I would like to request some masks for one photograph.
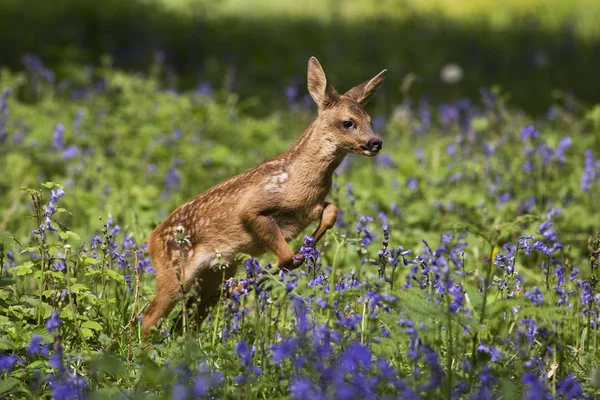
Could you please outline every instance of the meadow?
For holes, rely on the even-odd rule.
[[[595,79],[600,62],[600,3],[593,0],[469,0],[324,0],[318,1],[96,0],[4,0],[0,8],[0,399],[399,399],[600,399],[600,264],[600,80]],[[367,108],[384,146],[378,157],[349,156],[337,170],[331,195],[341,212],[334,228],[314,247],[308,230],[290,244],[304,253],[307,260],[300,269],[285,274],[271,268],[272,253],[256,259],[240,254],[238,276],[224,282],[221,300],[201,326],[194,322],[195,303],[181,304],[144,340],[139,317],[155,293],[154,268],[146,250],[146,237],[175,207],[206,189],[286,150],[314,118],[316,108],[305,88],[306,61],[316,54],[334,85],[342,92],[387,67],[388,79]],[[440,71],[451,64],[463,70],[458,83],[445,82]],[[227,288],[243,287],[232,296]]]
[[[222,299],[204,324],[196,327],[191,316],[183,324],[180,305],[145,342],[141,337],[139,314],[154,293],[153,267],[145,250],[145,237],[174,207],[205,189],[285,150],[302,132],[316,113],[302,82],[285,88],[286,102],[262,116],[251,113],[247,104],[261,99],[241,99],[236,93],[206,84],[182,93],[162,85],[160,59],[144,74],[130,74],[114,68],[90,69],[81,86],[60,82],[41,59],[28,54],[22,71],[0,74],[0,208],[0,398],[100,399],[105,398],[219,398],[364,399],[373,398],[569,399],[592,398],[600,394],[599,308],[598,267],[600,260],[600,106],[587,106],[568,94],[558,99],[543,117],[534,118],[507,103],[503,92],[481,88],[481,97],[437,104],[408,95],[388,113],[378,97],[367,107],[373,117],[375,130],[384,140],[384,150],[375,158],[351,156],[337,170],[332,196],[341,211],[336,225],[315,249],[304,235],[292,243],[306,254],[307,261],[301,269],[284,275],[270,268],[271,254],[255,259],[240,255],[244,267],[233,282],[225,282]],[[243,284],[244,291],[228,297],[226,287]]]

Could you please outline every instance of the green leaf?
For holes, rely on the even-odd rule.
[[[21,276],[28,275],[33,273],[33,269],[34,263],[31,261],[26,261],[26,262],[18,266],[14,267],[13,271],[15,271],[17,276]]]
[[[0,381],[0,395],[7,393],[16,386],[20,384],[20,380],[13,378],[9,377]]]
[[[110,278],[118,282],[119,283],[125,283],[125,280],[123,275],[116,271],[111,269],[107,269],[103,272]]]
[[[58,187],[64,190],[64,186],[61,184],[54,182],[51,181],[51,182],[42,183],[42,186],[47,188],[50,189],[55,188],[53,187]]]
[[[1,337],[0,338],[0,350],[14,350],[16,347],[14,342],[9,338],[5,336]]]
[[[61,239],[66,240],[70,238],[80,241],[81,239],[79,235],[71,231],[62,231],[64,232],[59,232],[59,235]]]
[[[94,335],[93,331],[87,328],[81,328],[81,333],[82,333],[84,337],[88,338],[94,336]]]
[[[96,265],[100,263],[100,261],[96,259],[91,257],[88,257],[84,259],[84,263]]]
[[[8,232],[0,232],[0,247],[3,247],[5,252],[17,252],[17,247],[19,244],[16,239],[14,235]]]
[[[86,321],[82,323],[82,328],[88,328],[92,330],[98,331],[102,331],[103,328],[102,327],[98,322],[92,321]]]

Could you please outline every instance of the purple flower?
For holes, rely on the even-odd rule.
[[[65,129],[65,128],[63,124],[59,123],[55,128],[53,134],[53,145],[55,149],[56,150],[60,150],[61,152],[64,148],[64,144],[63,137]]]
[[[297,339],[293,338],[285,338],[279,343],[269,346],[272,351],[273,357],[273,362],[279,363],[284,359],[293,357],[297,347],[298,347],[298,343]]]
[[[196,89],[195,93],[200,96],[208,96],[211,94],[212,90],[212,85],[208,82],[202,82]]]
[[[543,295],[539,288],[535,287],[532,291],[525,291],[524,296],[530,300],[533,304],[537,305],[543,303],[544,299],[543,300]]]
[[[417,190],[418,186],[418,181],[416,178],[412,177],[408,179],[406,183],[407,187],[411,192],[415,192]]]
[[[284,93],[286,97],[288,102],[294,102],[298,95],[298,88],[295,86],[287,86],[289,87],[285,88]]]
[[[52,311],[50,318],[47,320],[45,325],[47,329],[50,333],[54,332],[62,323],[59,316],[59,312],[57,311]]]
[[[483,353],[488,354],[491,358],[491,362],[496,362],[503,358],[503,356],[502,352],[495,347],[493,346],[487,346],[483,344],[484,343],[480,341],[477,351]]]
[[[62,346],[59,341],[55,341],[54,347],[54,351],[49,360],[50,366],[58,370],[59,375],[62,376],[65,371],[65,367],[63,361],[63,350]]]
[[[16,354],[13,354],[9,356],[2,354],[0,354],[0,371],[5,372],[10,372],[10,371],[16,362],[17,362],[18,358]]]
[[[27,345],[26,350],[29,355],[37,355],[35,354],[47,355],[48,353],[48,345],[44,346],[42,346],[42,342],[43,338],[37,334],[33,334],[30,343]]]
[[[529,138],[536,139],[540,137],[540,133],[537,130],[534,125],[529,125],[523,128],[522,128],[520,132],[522,140],[525,141],[529,139]]]
[[[375,220],[369,216],[362,216],[356,225],[356,229],[358,234],[363,234],[361,240],[362,244],[366,247],[373,242],[374,238],[368,227],[368,222],[372,222]]]
[[[386,166],[393,168],[397,168],[397,164],[393,161],[392,157],[388,154],[384,154],[376,158],[376,161],[379,165]]]
[[[522,378],[522,382],[528,387],[528,389],[524,396],[524,400],[551,400],[553,398],[545,386],[544,381],[535,374],[531,373],[525,373]]]
[[[67,160],[72,158],[78,155],[79,154],[79,150],[78,146],[74,145],[72,145],[65,149],[64,148],[62,155],[64,160]]]
[[[309,378],[293,376],[290,383],[289,387],[292,399],[297,400],[315,399],[316,400],[322,399],[326,399],[326,397],[321,391]]]
[[[583,397],[583,391],[577,379],[576,380],[570,372],[563,380],[557,383],[556,387],[558,394],[563,395],[565,400],[579,399]]]
[[[564,154],[567,148],[571,146],[572,144],[572,140],[569,136],[562,138],[561,139],[555,151],[555,156],[562,164],[566,161]]]
[[[52,397],[55,399],[76,400],[84,397],[84,394],[88,387],[88,382],[86,378],[71,374],[58,377],[52,374],[51,374],[48,379],[52,393]]]
[[[580,182],[580,186],[582,191],[586,192],[590,190],[593,184],[597,178],[597,173],[594,159],[592,149],[587,149],[584,154],[584,170],[581,176]]]

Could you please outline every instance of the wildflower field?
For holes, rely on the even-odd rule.
[[[0,398],[102,399],[106,398],[357,399],[580,399],[600,396],[600,289],[598,282],[600,255],[600,106],[580,103],[574,96],[562,95],[544,115],[533,117],[512,106],[501,91],[482,88],[479,97],[431,105],[424,96],[390,104],[377,97],[368,107],[376,133],[384,139],[383,151],[375,158],[349,156],[337,170],[332,198],[341,211],[335,226],[315,248],[307,236],[292,242],[308,259],[301,268],[286,275],[270,268],[272,253],[255,260],[240,254],[241,269],[233,280],[225,282],[222,299],[201,327],[181,315],[181,303],[149,338],[142,341],[139,317],[154,291],[154,268],[146,250],[145,238],[176,206],[200,192],[285,150],[302,132],[316,113],[302,81],[282,89],[286,102],[259,115],[249,112],[261,98],[241,99],[232,91],[201,84],[196,90],[181,92],[165,88],[158,77],[159,61],[145,74],[135,75],[107,67],[86,70],[77,85],[59,79],[37,57],[27,55],[22,72],[0,72]],[[241,284],[245,289],[230,297],[226,288]]]

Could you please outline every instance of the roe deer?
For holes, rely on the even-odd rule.
[[[195,280],[200,281],[198,317],[200,321],[207,315],[212,301],[218,300],[223,274],[227,280],[235,274],[235,255],[242,252],[256,257],[270,250],[276,257],[276,268],[293,269],[302,265],[303,256],[293,251],[287,242],[298,235],[311,223],[318,220],[318,226],[312,235],[316,244],[335,223],[338,213],[336,206],[326,201],[332,185],[332,175],[347,154],[351,152],[374,157],[382,147],[382,140],[373,134],[370,115],[362,108],[374,94],[385,78],[386,70],[340,96],[328,81],[317,58],[311,57],[308,63],[308,91],[318,107],[318,115],[300,137],[286,152],[209,189],[177,208],[148,237],[149,249],[156,271],[156,295],[143,316],[143,334],[147,335],[151,327],[170,312],[181,295],[180,282],[188,292]],[[215,267],[219,264],[218,253],[230,264],[224,272]],[[181,268],[181,278],[177,272]]]

